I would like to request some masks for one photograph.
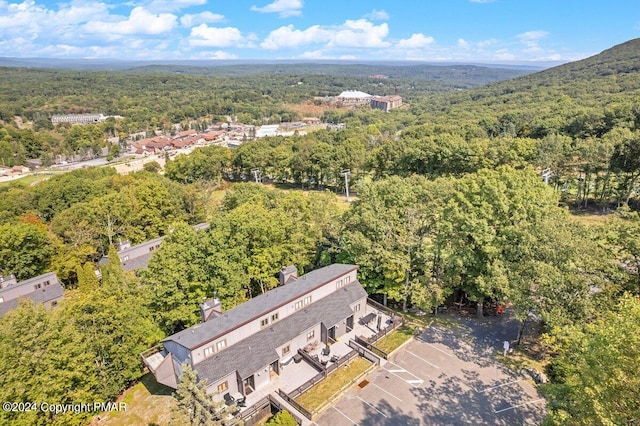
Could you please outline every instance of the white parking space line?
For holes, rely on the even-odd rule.
[[[476,392],[480,393],[484,393],[484,392],[500,388],[506,386],[512,385],[517,383],[521,381],[523,381],[523,379],[519,379],[511,382],[505,383],[484,389]]]
[[[387,364],[391,364],[397,367],[391,370],[384,368],[382,369],[392,374],[416,388],[420,386],[424,381],[414,374],[399,366],[392,362],[388,362]],[[402,377],[397,373],[406,374],[413,377],[412,379],[407,379]]]
[[[357,426],[358,424],[345,414],[340,410],[334,406],[331,408],[333,408],[343,416],[348,419],[348,420],[352,422],[352,424],[356,425]]]
[[[439,369],[439,367],[435,364],[434,364],[418,355],[408,350],[406,350],[404,351],[419,359],[435,368]]]
[[[494,413],[497,414],[507,411],[524,406],[537,403],[544,401],[544,398],[540,398],[542,399],[539,399],[527,402],[513,406],[507,407],[507,408],[496,411],[494,409]]]
[[[426,343],[426,344],[435,349],[450,357],[455,357],[452,354],[441,349],[432,344],[428,343]]]
[[[357,398],[361,400],[361,401],[369,406],[374,410],[386,418],[388,418],[388,416],[382,412],[373,405],[361,398],[362,397],[357,396]]]
[[[383,388],[379,386],[374,383],[370,383],[390,396],[396,399],[401,402],[403,402],[403,400],[394,395]]]

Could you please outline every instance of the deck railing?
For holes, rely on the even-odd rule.
[[[312,421],[313,414],[297,402],[285,392],[281,389],[278,390],[278,395],[281,397],[294,408],[308,419]]]

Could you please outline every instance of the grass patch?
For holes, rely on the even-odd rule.
[[[151,372],[143,376],[139,382],[124,392],[122,396],[118,398],[118,402],[126,402],[126,411],[116,411],[108,413],[103,413],[97,416],[91,424],[98,424],[102,426],[135,426],[164,425],[169,424],[171,417],[171,411],[174,405],[174,400],[172,396],[172,389],[157,383]]]
[[[314,411],[336,394],[345,386],[351,382],[371,366],[371,362],[361,357],[357,357],[347,365],[340,368],[340,369],[299,397],[295,400],[304,407],[311,411]]]
[[[609,216],[605,214],[600,214],[588,213],[586,212],[582,213],[571,212],[570,217],[573,220],[586,226],[603,226],[607,224],[609,219]]]
[[[501,353],[497,354],[496,359],[505,365],[511,370],[516,372],[522,369],[531,369],[544,372],[548,363],[548,359],[540,360],[533,358],[523,351],[517,349],[506,356]]]
[[[31,174],[20,178],[7,181],[0,182],[0,187],[6,186],[10,186],[17,183],[29,186],[30,185],[34,185],[39,182],[44,181],[49,179],[56,174],[61,174],[61,172],[50,172],[42,173],[37,174]]]
[[[408,326],[402,326],[392,332],[374,344],[374,346],[388,354],[400,346],[405,342],[409,340],[414,334],[414,329]]]

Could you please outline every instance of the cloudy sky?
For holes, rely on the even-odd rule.
[[[638,0],[215,0],[167,0],[127,1],[73,0],[69,2],[52,0],[26,0],[22,2],[0,0],[0,56],[13,57],[107,58],[153,60],[210,59],[339,59],[513,62],[536,61],[568,61],[580,59],[632,38],[640,37],[640,4]]]

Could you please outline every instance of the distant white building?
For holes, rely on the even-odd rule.
[[[53,115],[51,120],[54,125],[59,123],[82,124],[93,124],[98,123],[105,120],[107,117],[102,114],[63,114],[61,115]]]
[[[344,105],[369,105],[370,101],[373,96],[364,92],[353,90],[342,91],[342,93],[336,97],[336,100]]]
[[[255,130],[255,138],[261,138],[269,136],[277,136],[278,134],[278,129],[279,125],[264,125]]]

